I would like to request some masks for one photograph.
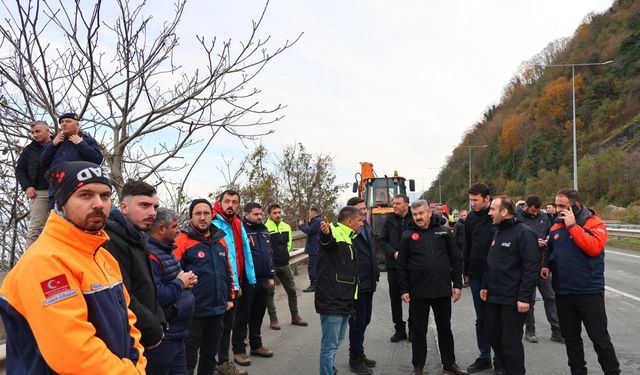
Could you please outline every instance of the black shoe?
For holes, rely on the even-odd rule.
[[[355,373],[361,375],[368,375],[372,374],[372,370],[368,368],[364,361],[363,357],[360,357],[356,358],[350,358],[349,363],[350,370]]]
[[[412,375],[426,375],[426,372],[423,372],[423,368],[414,368],[414,369],[411,374]]]
[[[475,360],[475,362],[468,367],[467,370],[469,373],[473,373],[482,371],[487,370],[492,368],[492,364],[490,359],[486,359],[480,357]]]
[[[401,330],[397,329],[396,330],[394,334],[390,339],[391,342],[398,342],[404,340],[408,338],[406,333],[404,329]]]
[[[558,330],[553,330],[552,333],[551,337],[551,341],[559,342],[560,343],[564,343],[564,339],[562,336],[560,331]]]
[[[463,375],[468,375],[468,372],[462,369],[456,364],[454,363],[453,365],[447,366],[443,366],[443,374]]]
[[[311,282],[311,283],[308,288],[307,288],[302,291],[306,293],[310,292],[314,292],[316,291],[316,287],[315,282]]]
[[[375,360],[369,359],[363,354],[362,358],[363,358],[365,365],[369,368],[373,368],[375,367],[377,363]]]
[[[495,375],[506,375],[506,373],[504,369],[500,368],[496,368],[495,371]]]

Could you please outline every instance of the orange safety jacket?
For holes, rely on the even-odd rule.
[[[6,277],[0,290],[0,310],[7,333],[7,374],[144,374],[146,363],[140,341],[141,334],[134,326],[137,317],[128,308],[129,296],[124,286],[117,262],[102,246],[108,239],[108,235],[102,230],[96,235],[83,231],[52,211],[41,235],[25,253]]]

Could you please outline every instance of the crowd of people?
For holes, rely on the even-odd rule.
[[[112,182],[99,164],[104,160],[96,140],[79,130],[78,116],[71,112],[60,116],[61,131],[53,137],[43,121],[31,124],[32,143],[25,148],[16,166],[16,175],[31,204],[27,250],[6,277],[0,290],[0,310],[7,333],[7,374],[77,373],[82,374],[246,374],[252,356],[271,358],[275,352],[263,346],[261,326],[268,312],[270,329],[282,330],[273,299],[276,278],[287,294],[292,326],[308,326],[299,313],[295,281],[289,263],[292,238],[291,227],[282,220],[282,207],[272,203],[265,212],[258,202],[247,202],[240,213],[240,194],[232,189],[222,192],[215,200],[195,199],[189,204],[188,221],[181,227],[178,213],[160,205],[156,189],[144,181],[130,180],[122,187],[118,207],[112,207]],[[384,254],[394,332],[389,341],[411,340],[413,375],[425,374],[428,316],[433,310],[443,374],[467,374],[493,369],[496,374],[525,374],[523,339],[537,343],[533,307],[539,290],[554,341],[565,344],[571,374],[587,374],[581,331],[584,324],[604,374],[620,374],[619,364],[607,328],[604,298],[604,246],[608,235],[603,222],[581,200],[578,191],[562,188],[543,214],[541,198],[532,194],[520,208],[509,196],[491,196],[489,186],[478,182],[469,189],[470,211],[464,210],[451,230],[441,208],[431,209],[427,201],[398,194],[392,199],[393,213],[386,219],[378,242],[368,221],[364,199],[351,197],[331,224],[315,207],[297,224],[307,236],[309,286],[303,292],[313,293],[321,328],[319,362],[321,375],[336,375],[336,354],[348,331],[350,371],[360,375],[372,374],[377,362],[365,354],[365,335],[373,312],[373,296],[380,278],[377,262],[378,246]],[[460,300],[464,286],[470,288],[476,316],[477,359],[465,369],[457,364],[452,329],[452,304]],[[404,320],[402,303],[409,303],[409,316]]]

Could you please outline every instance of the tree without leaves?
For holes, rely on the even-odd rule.
[[[102,0],[94,3],[37,0],[11,2],[0,0],[7,13],[6,20],[0,27],[1,48],[6,51],[0,58],[0,74],[6,83],[1,90],[5,115],[10,120],[2,123],[2,131],[15,137],[23,137],[29,132],[26,124],[35,119],[49,119],[55,123],[60,112],[74,109],[82,117],[81,126],[103,144],[106,163],[118,192],[128,176],[144,179],[154,176],[162,180],[163,172],[181,169],[190,163],[178,165],[171,163],[185,148],[198,144],[203,131],[209,129],[215,134],[222,130],[239,137],[254,138],[274,131],[261,126],[275,123],[280,117],[275,113],[283,107],[264,108],[257,99],[260,90],[248,86],[269,62],[294,44],[302,34],[269,52],[267,48],[270,38],[259,39],[258,32],[267,8],[267,3],[257,21],[253,21],[250,37],[234,45],[231,40],[221,42],[201,36],[195,37],[202,53],[203,66],[190,71],[174,58],[179,39],[177,28],[181,21],[186,0],[178,0],[174,5],[172,17],[159,25],[153,24],[152,9],[147,9],[144,1],[115,0],[114,17],[106,20]],[[63,40],[48,39],[63,34]]]

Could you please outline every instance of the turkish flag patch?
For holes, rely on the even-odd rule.
[[[493,240],[491,244],[491,246],[494,246],[495,244],[495,240]]]
[[[40,284],[44,294],[45,298],[49,299],[51,297],[68,291],[71,289],[66,277],[66,275],[62,274],[42,282]]]
[[[418,240],[420,237],[421,236],[417,233],[413,233],[411,237],[413,241],[414,240]]]
[[[205,253],[203,251],[199,251],[197,255],[200,259],[206,258],[205,257]]]

